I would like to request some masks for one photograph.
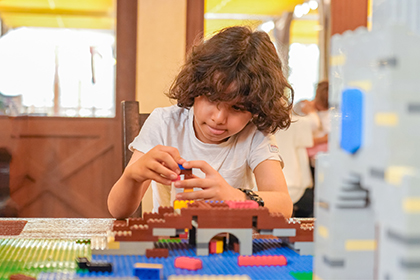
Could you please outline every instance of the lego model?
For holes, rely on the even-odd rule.
[[[244,255],[252,255],[253,229],[261,233],[261,234],[282,237],[284,244],[289,246],[303,255],[313,255],[313,219],[301,221],[297,219],[285,219],[280,213],[270,213],[266,207],[254,207],[257,202],[217,202],[195,201],[186,203],[180,210],[180,214],[175,213],[174,207],[160,207],[158,213],[145,213],[144,218],[131,218],[124,221],[118,220],[114,223],[113,230],[109,237],[107,246],[101,248],[92,246],[92,253],[100,255],[106,254],[127,255],[145,255],[147,250],[152,250],[159,236],[174,236],[185,233],[185,229],[188,229],[190,244],[196,246],[196,255],[209,255],[209,249],[217,253],[217,242],[214,251],[212,245],[216,236],[226,233],[235,237],[239,244],[239,254]]]
[[[420,27],[419,23],[420,13],[419,1],[403,0],[373,0],[372,32],[363,28],[332,37],[330,84],[330,96],[332,129],[329,140],[329,153],[317,158],[315,208],[316,223],[314,269],[314,278],[322,279],[420,279],[420,174],[419,170],[420,110]]]

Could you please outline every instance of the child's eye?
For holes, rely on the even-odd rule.
[[[242,112],[247,110],[242,106],[240,106],[234,105],[233,107],[232,105],[232,109],[235,111],[239,111],[237,112],[241,111]]]

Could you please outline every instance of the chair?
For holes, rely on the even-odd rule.
[[[123,155],[123,169],[125,168],[130,160],[132,153],[129,149],[128,146],[134,139],[138,134],[142,126],[149,115],[150,114],[139,114],[139,102],[135,101],[121,101],[122,121],[122,133]],[[133,215],[133,216],[138,217],[142,217],[142,202],[139,207]]]

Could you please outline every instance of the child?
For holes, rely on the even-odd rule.
[[[185,64],[172,85],[168,94],[170,98],[177,100],[177,106],[155,109],[147,119],[139,134],[129,147],[134,153],[120,179],[115,183],[108,197],[109,212],[116,218],[125,218],[135,211],[151,182],[154,200],[154,212],[161,206],[171,206],[174,199],[183,200],[232,200],[243,201],[250,199],[257,201],[274,212],[280,212],[288,219],[292,213],[292,203],[282,171],[282,161],[274,138],[271,134],[279,128],[287,128],[290,124],[290,114],[293,98],[293,91],[282,72],[282,64],[268,35],[263,32],[254,32],[246,27],[231,27],[223,30],[208,40],[193,48]],[[175,189],[170,186],[180,172],[179,163],[185,168],[194,170],[194,178],[174,182]],[[248,192],[255,187],[259,188],[257,192]],[[183,193],[183,189],[195,190]]]
[[[304,100],[299,103],[300,110],[310,122],[313,131],[313,135],[314,147],[307,150],[310,158],[312,158],[313,164],[314,166],[314,158],[316,154],[320,151],[326,152],[328,147],[328,136],[330,129],[329,106],[328,95],[328,91],[329,85],[327,80],[318,83],[314,100],[312,101]]]

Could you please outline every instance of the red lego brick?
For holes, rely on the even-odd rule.
[[[174,213],[174,208],[171,206],[169,206],[165,207],[161,206],[158,208],[158,212],[163,215],[167,213],[170,214]]]
[[[163,219],[163,214],[159,213],[157,213],[147,212],[143,214],[143,218],[147,224],[147,220],[152,219]]]
[[[27,222],[28,221],[18,220],[14,220],[12,221],[0,221],[0,236],[3,235],[18,235],[21,233]]]
[[[191,257],[177,257],[175,260],[174,266],[177,268],[180,268],[190,270],[195,270],[202,269],[202,262],[200,259]]]
[[[182,239],[187,239],[188,237],[188,231],[186,230],[183,234],[179,234],[179,238]]]
[[[257,224],[257,228],[260,229],[264,229],[285,228],[297,228],[298,226],[294,227],[293,225],[291,226],[286,218],[280,213],[270,213],[267,208],[260,207],[259,209],[262,209],[258,216]]]
[[[128,218],[127,220],[128,226],[139,225],[143,225],[147,224],[147,220],[142,218]]]
[[[287,265],[287,259],[282,255],[278,255],[280,256],[238,256],[238,266],[282,266]]]
[[[313,242],[314,238],[314,225],[309,223],[301,224],[299,223],[300,226],[299,227],[296,231],[296,236],[292,237],[289,237],[289,242],[298,242],[296,241],[303,242]]]
[[[22,274],[12,274],[9,279],[12,280],[36,280],[36,278]]]
[[[130,227],[130,231],[118,232],[116,232],[115,237],[115,241],[158,241],[158,237],[157,236],[153,236],[153,228],[148,226],[149,225],[134,225]]]
[[[258,208],[259,206],[257,202],[252,200],[249,200],[245,201],[225,201],[226,204],[231,208],[250,208],[248,209]]]
[[[114,224],[112,230],[112,231],[121,232],[126,231],[130,231],[130,226],[127,224]]]
[[[146,257],[149,258],[158,258],[156,257],[163,258],[167,258],[169,255],[169,250],[166,248],[155,248],[153,249],[146,249]]]
[[[191,217],[187,215],[181,215],[172,213],[170,214],[164,214],[164,219],[149,219],[148,221],[148,225],[153,228],[172,228],[183,229],[187,228],[191,229],[192,227],[191,223],[192,217]]]

